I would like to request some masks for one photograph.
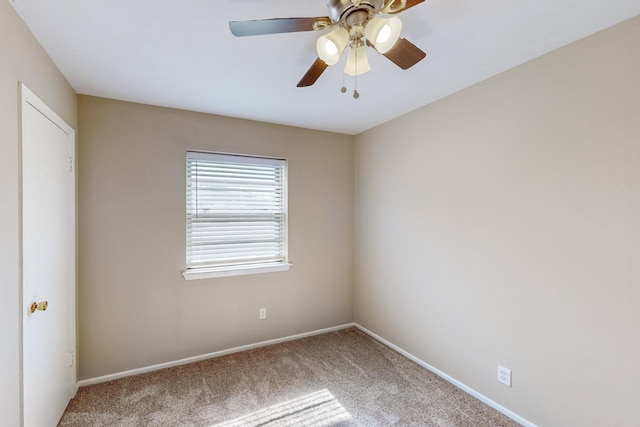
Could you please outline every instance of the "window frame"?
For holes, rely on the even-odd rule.
[[[185,253],[185,269],[182,274],[185,280],[201,279],[263,273],[283,271],[287,271],[293,265],[289,262],[288,251],[288,162],[286,158],[282,158],[218,152],[211,152],[196,150],[187,150],[185,165]],[[189,177],[189,162],[194,159],[209,160],[213,162],[225,163],[231,165],[241,165],[243,160],[256,165],[282,163],[282,211],[283,219],[281,244],[282,242],[283,257],[282,261],[241,263],[235,262],[226,264],[216,265],[189,266],[188,260],[189,246],[189,186],[191,185]]]

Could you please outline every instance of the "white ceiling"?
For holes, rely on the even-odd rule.
[[[316,58],[315,42],[320,33],[306,32],[236,38],[229,32],[228,21],[274,18],[327,16],[325,0],[13,0],[10,1],[77,93],[349,134],[357,134],[557,48],[640,14],[640,0],[428,0],[398,15],[403,21],[403,36],[426,52],[427,58],[405,72],[370,48],[369,55],[372,71],[358,77],[359,100],[352,98],[353,78],[346,78],[347,94],[340,93],[343,82],[342,62],[326,70],[313,87],[297,88],[297,83]]]

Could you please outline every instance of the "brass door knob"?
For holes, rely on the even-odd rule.
[[[33,302],[30,307],[31,314],[32,313],[33,313],[37,310],[44,311],[47,309],[48,305],[48,301],[43,301],[41,302]]]

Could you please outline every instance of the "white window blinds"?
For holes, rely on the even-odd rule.
[[[287,222],[286,160],[197,152],[187,152],[187,231],[187,269],[206,268],[210,267],[253,266],[270,263],[286,263],[286,226]]]

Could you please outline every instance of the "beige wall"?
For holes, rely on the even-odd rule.
[[[640,331],[640,28],[639,17],[540,58],[356,137],[355,314],[359,323],[486,396],[540,426],[633,426],[640,421]],[[513,370],[513,388],[508,388],[495,381],[498,363]]]
[[[79,248],[80,380],[95,377],[342,324],[353,321],[353,137],[97,98],[79,96]],[[287,158],[289,171],[289,253],[293,268],[284,272],[190,281],[185,281],[181,274],[185,267],[185,158],[187,149],[229,152]],[[268,318],[262,321],[257,318],[260,307],[267,307]]]
[[[75,128],[77,119],[76,113],[77,109],[75,93],[31,34],[7,0],[1,0],[0,5],[0,426],[18,426],[20,417],[19,328],[19,199],[19,95],[19,81],[23,82],[69,124]]]

